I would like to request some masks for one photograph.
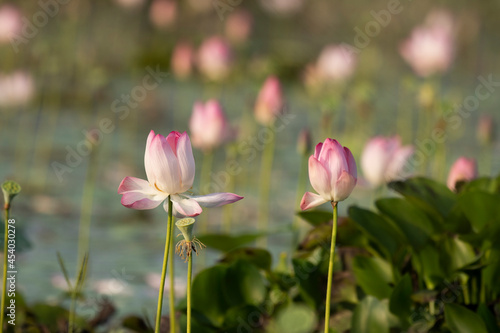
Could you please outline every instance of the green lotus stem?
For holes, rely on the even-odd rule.
[[[333,222],[331,239],[331,243],[329,261],[328,275],[327,288],[326,300],[325,313],[325,328],[324,332],[329,333],[330,312],[331,298],[332,279],[333,275],[333,269],[335,249],[337,228],[338,211],[337,206],[337,202],[332,202],[333,212]]]
[[[300,203],[303,195],[306,191],[307,187],[307,173],[308,163],[309,157],[305,153],[302,157],[301,164],[299,172],[299,176],[296,195],[296,200],[295,205],[299,210]],[[300,217],[296,215],[292,225],[292,229],[294,234],[293,245],[296,246],[300,237]]]
[[[188,261],[187,283],[187,333],[191,333],[191,294],[192,274],[192,252],[189,256]]]
[[[4,232],[4,239],[3,262],[3,277],[2,290],[1,303],[0,328],[0,332],[4,332],[3,331],[5,304],[6,290],[7,274],[8,244],[8,225],[10,205],[6,203],[5,206],[5,219],[4,223],[5,227]]]
[[[273,139],[264,146],[264,150],[262,155],[260,173],[260,192],[259,199],[260,197],[259,209],[258,228],[260,232],[267,232],[269,223],[269,207],[270,187],[274,154],[275,139]],[[257,242],[260,247],[267,247],[267,237],[260,237]],[[273,131],[271,127],[269,127],[269,131]]]
[[[155,333],[160,333],[161,314],[162,310],[163,298],[166,275],[168,260],[172,241],[173,227],[173,222],[172,211],[173,207],[172,202],[169,195],[167,199],[168,201],[168,221],[166,237],[165,246],[164,257],[160,285],[158,300],[156,322],[155,329]]]
[[[169,282],[170,286],[169,291],[169,298],[170,328],[170,332],[175,333],[175,321],[176,323],[175,316],[175,283],[174,260],[174,242],[172,241],[171,243],[169,269]],[[170,232],[173,236],[174,228],[174,223],[171,223],[171,228]]]

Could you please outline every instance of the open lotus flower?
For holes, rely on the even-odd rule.
[[[300,204],[300,209],[305,210],[320,205],[327,202],[336,202],[344,200],[349,196],[357,182],[357,172],[356,163],[351,152],[347,147],[343,147],[335,140],[329,138],[323,143],[318,143],[315,149],[314,155],[310,156],[309,161],[309,178],[312,186],[318,193],[305,192]]]
[[[400,179],[404,177],[403,171],[408,159],[412,156],[414,149],[412,145],[402,146],[399,136],[391,137],[385,137],[379,136],[373,138],[366,144],[361,157],[361,166],[365,177],[373,186],[378,186],[390,181]]]
[[[166,137],[151,131],[147,140],[145,155],[145,167],[147,180],[131,177],[124,177],[118,189],[118,193],[122,195],[121,203],[126,207],[140,210],[153,209],[165,201],[164,208],[168,212],[168,195],[173,203],[173,213],[177,216],[198,216],[202,211],[200,205],[206,207],[216,207],[235,202],[244,198],[233,193],[214,193],[202,196],[191,196],[184,193],[192,187],[195,173],[195,164],[189,137],[186,132],[182,133],[173,131]]]
[[[195,102],[192,115],[190,119],[189,126],[191,132],[193,144],[194,147],[204,150],[210,150],[219,146],[232,137],[233,132],[219,102],[215,100],[209,100],[204,104],[200,102]]]
[[[452,191],[456,190],[456,183],[460,181],[469,181],[477,178],[478,173],[477,166],[475,159],[469,159],[464,157],[460,157],[451,167],[447,181],[447,185]]]

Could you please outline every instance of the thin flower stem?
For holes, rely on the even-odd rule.
[[[329,332],[330,313],[331,293],[332,283],[333,269],[335,249],[336,239],[338,213],[337,210],[337,202],[332,202],[333,212],[333,222],[331,240],[331,245],[330,252],[328,273],[327,290],[326,298],[325,317],[325,328],[324,332],[327,333]]]
[[[275,137],[271,141],[264,146],[264,150],[262,155],[260,173],[260,194],[259,213],[258,224],[259,232],[268,232],[269,216],[269,206],[270,188],[274,155]],[[266,248],[267,244],[267,237],[262,237],[258,239],[258,246]],[[269,131],[272,131],[272,128],[268,127]]]
[[[3,262],[3,278],[2,289],[0,317],[0,332],[4,332],[3,331],[5,304],[6,289],[7,274],[8,246],[8,225],[10,205],[6,203],[5,208],[5,218],[4,223],[5,227],[4,232],[4,239]]]
[[[170,196],[167,198],[168,202],[168,221],[166,238],[164,256],[162,271],[160,286],[158,300],[156,322],[155,329],[155,333],[160,333],[160,328],[162,308],[164,289],[168,261],[171,244],[172,236],[173,217],[172,216],[172,202]]]
[[[187,284],[187,333],[191,333],[191,299],[192,269],[192,253],[189,255],[188,262]]]
[[[175,333],[176,329],[175,307],[175,283],[174,278],[175,280],[174,263],[174,242],[171,242],[170,256],[169,269],[169,282],[170,280],[169,296],[170,328],[170,333]],[[171,226],[170,234],[173,235],[174,230],[174,223],[172,223]]]

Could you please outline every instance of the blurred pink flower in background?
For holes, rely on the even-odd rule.
[[[154,0],[151,5],[149,13],[150,20],[156,27],[161,29],[163,28],[167,28],[173,25],[175,22],[177,14],[177,3],[172,0]]]
[[[355,53],[351,52],[345,47],[341,45],[326,45],[323,49],[318,58],[315,69],[319,80],[327,82],[331,81],[336,82],[348,79],[353,73],[356,68],[357,62],[357,56]]]
[[[0,75],[0,106],[8,107],[22,105],[28,103],[32,98],[35,92],[35,87],[33,79],[31,75],[22,71],[18,71],[8,75]]]
[[[142,6],[145,2],[145,0],[114,0],[115,3],[124,8],[129,9],[134,9]]]
[[[267,126],[272,124],[276,118],[284,112],[284,102],[282,90],[280,82],[276,76],[271,76],[266,79],[257,97],[255,107],[255,116],[258,122],[263,125]]]
[[[166,137],[151,131],[148,137],[145,152],[145,167],[147,180],[131,177],[125,177],[119,185],[118,193],[122,195],[121,203],[126,207],[140,210],[157,208],[164,201],[164,209],[168,212],[168,196],[173,202],[173,213],[177,216],[198,216],[202,211],[201,206],[208,207],[216,207],[242,200],[243,197],[230,193],[214,193],[202,196],[191,196],[184,193],[192,187],[195,174],[195,163],[189,137],[186,132],[182,133],[173,131]]]
[[[232,52],[228,43],[223,38],[216,36],[207,39],[203,42],[198,51],[197,58],[197,63],[199,71],[207,78],[214,81],[219,81],[225,79],[230,73],[232,62]]]
[[[21,33],[22,25],[22,15],[20,11],[15,7],[9,4],[0,6],[0,43],[10,42],[10,40]]]
[[[204,104],[201,102],[195,102],[189,124],[193,146],[197,148],[205,151],[214,149],[233,137],[233,132],[221,106],[217,100],[209,100]]]
[[[171,68],[174,74],[177,78],[184,79],[188,78],[192,74],[194,62],[194,51],[192,47],[189,43],[181,42],[175,46],[172,55],[171,64]]]
[[[300,11],[304,5],[304,0],[260,0],[260,3],[263,9],[270,13],[285,16],[291,15],[296,13]]]
[[[250,35],[253,27],[253,18],[250,12],[242,9],[235,11],[229,15],[226,21],[225,28],[225,34],[229,40],[235,43],[241,43],[246,41]]]
[[[367,142],[361,156],[361,166],[365,178],[374,186],[379,186],[387,182],[404,178],[406,175],[402,172],[408,160],[412,155],[414,151],[414,147],[410,145],[402,147],[400,138],[398,136],[392,137],[383,137],[379,136],[373,138]]]
[[[436,12],[432,12],[429,16],[425,25],[414,28],[410,37],[401,44],[400,48],[400,52],[402,56],[410,65],[417,75],[425,77],[438,73],[445,72],[450,67],[454,54],[454,43],[453,22],[450,15]]]
[[[299,134],[297,142],[297,150],[300,154],[305,155],[309,153],[312,147],[312,141],[311,134],[308,128],[303,128]]]
[[[494,118],[490,115],[486,114],[482,114],[479,119],[477,129],[477,136],[478,140],[481,144],[486,145],[491,144],[495,139],[496,130]]]
[[[452,166],[449,173],[447,181],[447,185],[449,189],[453,191],[456,190],[456,183],[460,181],[469,181],[475,179],[478,175],[477,164],[475,159],[469,159],[464,157],[460,157]]]
[[[323,143],[318,143],[313,154],[309,159],[309,177],[311,185],[318,194],[310,192],[306,192],[303,197],[300,204],[300,209],[305,210],[320,205],[327,202],[336,202],[344,200],[350,195],[356,184],[357,180],[357,169],[355,160],[351,152],[347,147],[343,147],[335,140],[329,138]]]

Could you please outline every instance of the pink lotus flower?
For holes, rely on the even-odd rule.
[[[170,0],[154,0],[150,7],[149,16],[150,20],[156,27],[161,29],[170,27],[175,22],[177,14],[177,2]]]
[[[344,200],[349,196],[356,184],[357,180],[357,174],[356,163],[351,152],[347,147],[342,147],[337,141],[327,138],[324,143],[320,143],[316,146],[314,154],[309,159],[309,178],[312,186],[318,193],[305,192],[300,204],[300,209],[305,210],[320,205],[327,202],[336,202]]]
[[[22,16],[20,11],[15,7],[11,5],[3,5],[0,9],[0,43],[8,42],[12,39],[17,35],[21,34],[22,24]]]
[[[210,150],[219,146],[232,137],[232,131],[225,115],[219,102],[215,100],[209,100],[204,104],[200,102],[195,102],[192,115],[190,119],[189,126],[191,133],[193,146],[203,150]]]
[[[219,37],[211,37],[203,42],[198,51],[197,62],[198,67],[201,73],[209,79],[215,81],[219,81],[225,79],[229,74],[232,63],[232,52],[227,42],[223,39]]]
[[[361,157],[361,166],[365,177],[373,186],[378,186],[390,181],[400,179],[404,177],[403,170],[408,160],[414,152],[413,146],[402,146],[400,138],[397,136],[388,138],[379,136],[373,138],[366,144]]]
[[[281,86],[280,82],[277,77],[273,76],[269,76],[266,80],[257,97],[255,108],[255,116],[258,122],[266,126],[272,124],[279,115],[283,113],[284,104]]]
[[[443,72],[447,70],[451,64],[453,58],[454,48],[454,40],[452,31],[449,20],[440,20],[434,19],[429,21],[428,25],[415,28],[412,32],[411,36],[401,45],[400,50],[401,55],[409,64],[418,76],[426,77],[436,73]]]
[[[475,179],[478,175],[477,164],[475,159],[470,159],[463,157],[461,157],[454,163],[450,170],[448,178],[447,183],[448,188],[453,191],[456,190],[456,183],[460,181],[469,181]]]
[[[251,32],[253,24],[253,18],[249,11],[243,10],[238,10],[230,14],[227,20],[225,26],[225,33],[229,40],[236,43],[240,43],[247,40]]]
[[[350,77],[353,73],[356,67],[357,61],[357,57],[355,53],[351,52],[345,47],[341,45],[327,45],[322,51],[317,61],[315,71],[320,81],[327,82],[336,82],[344,80]]]
[[[177,216],[198,216],[202,211],[200,205],[206,207],[216,207],[241,200],[243,197],[230,193],[214,193],[203,196],[191,196],[184,193],[192,187],[195,173],[195,163],[189,137],[186,132],[181,133],[173,131],[166,137],[151,131],[147,140],[145,155],[145,167],[147,180],[131,177],[124,177],[118,189],[118,193],[122,195],[121,203],[126,207],[140,210],[153,209],[165,201],[164,210],[168,211],[168,195],[173,202],[173,213]]]
[[[171,62],[171,67],[174,74],[177,78],[184,79],[188,77],[192,74],[194,61],[194,52],[192,47],[190,44],[181,42],[176,45],[173,52]]]

